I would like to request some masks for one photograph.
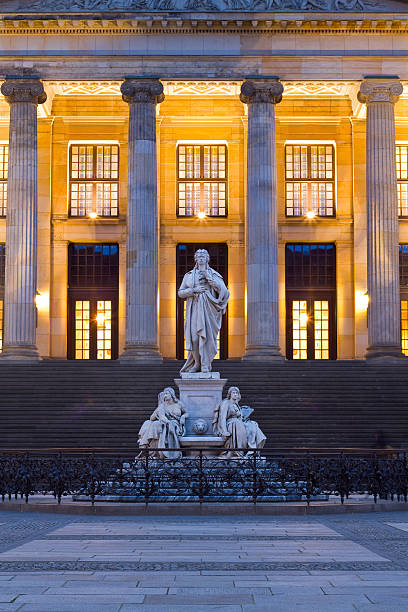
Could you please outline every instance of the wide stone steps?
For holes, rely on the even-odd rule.
[[[219,370],[222,377],[228,378],[227,386],[238,385],[242,393],[242,404],[250,404],[255,410],[254,415],[267,435],[269,447],[318,446],[322,447],[355,446],[371,447],[377,430],[383,430],[389,443],[395,447],[408,446],[408,363],[379,365],[370,365],[360,361],[318,362],[252,363],[232,361],[214,363],[214,370]],[[157,404],[157,394],[165,386],[173,385],[182,362],[172,361],[148,365],[113,362],[73,362],[45,360],[37,364],[22,364],[0,363],[0,444],[1,448],[82,447],[117,447],[128,448],[136,446],[138,429]]]

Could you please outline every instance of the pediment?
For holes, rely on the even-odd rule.
[[[139,12],[195,12],[199,13],[216,12],[303,12],[373,12],[377,13],[408,12],[408,0],[0,0],[0,9],[3,14],[12,13],[42,14],[94,12],[105,13],[123,11],[128,13]]]

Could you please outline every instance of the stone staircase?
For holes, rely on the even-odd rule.
[[[367,365],[364,361],[260,363],[222,361],[214,363],[214,370],[219,370],[228,381],[227,385],[238,385],[242,393],[242,404],[250,404],[255,410],[254,416],[268,437],[268,447],[372,447],[376,430],[383,429],[388,443],[395,447],[408,447],[408,363],[380,365]],[[138,429],[157,404],[157,394],[165,386],[172,385],[182,362],[165,361],[161,364],[144,365],[115,362],[85,362],[45,360],[39,363],[27,364],[0,363],[0,448],[88,447],[136,447]]]

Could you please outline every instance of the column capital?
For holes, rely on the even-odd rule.
[[[360,102],[368,105],[372,103],[382,102],[395,104],[398,100],[403,91],[403,87],[398,77],[391,76],[393,77],[368,77],[362,82],[357,97]]]
[[[6,79],[1,86],[1,92],[9,104],[18,103],[24,103],[43,104],[47,99],[42,82],[38,79],[34,77],[6,77]]]
[[[277,104],[282,100],[283,86],[277,77],[272,79],[251,79],[245,80],[241,87],[240,101],[247,104],[260,103],[266,103]]]
[[[162,83],[156,78],[139,78],[129,77],[122,83],[121,88],[122,97],[124,101],[130,104],[137,103],[144,103],[157,104],[163,102],[164,98]]]

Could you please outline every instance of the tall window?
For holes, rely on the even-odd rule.
[[[70,244],[68,252],[69,265],[68,270],[69,298],[68,303],[68,358],[73,359],[85,359],[108,360],[117,358],[118,292],[119,252],[117,244]]]
[[[398,209],[398,215],[401,217],[408,217],[408,145],[396,145],[396,159],[397,181]]]
[[[399,263],[400,285],[401,311],[401,344],[402,352],[408,357],[408,244],[399,245]]]
[[[336,248],[334,244],[287,244],[285,255],[286,301],[287,358],[297,360],[307,359],[324,360],[336,358]]]
[[[119,186],[119,146],[115,144],[72,144],[70,148],[70,186],[70,217],[97,217],[113,217],[118,216]]]
[[[226,145],[211,144],[205,145],[184,144],[177,147],[177,215],[183,217],[190,216],[209,216],[222,217],[227,215],[227,149]]]
[[[321,217],[335,217],[335,157],[334,146],[330,144],[313,145],[305,144],[287,144],[285,150],[286,216],[291,217],[305,216],[309,212]]]
[[[0,144],[0,217],[5,217],[7,212],[7,189],[8,167],[8,154],[9,148],[7,144]]]

